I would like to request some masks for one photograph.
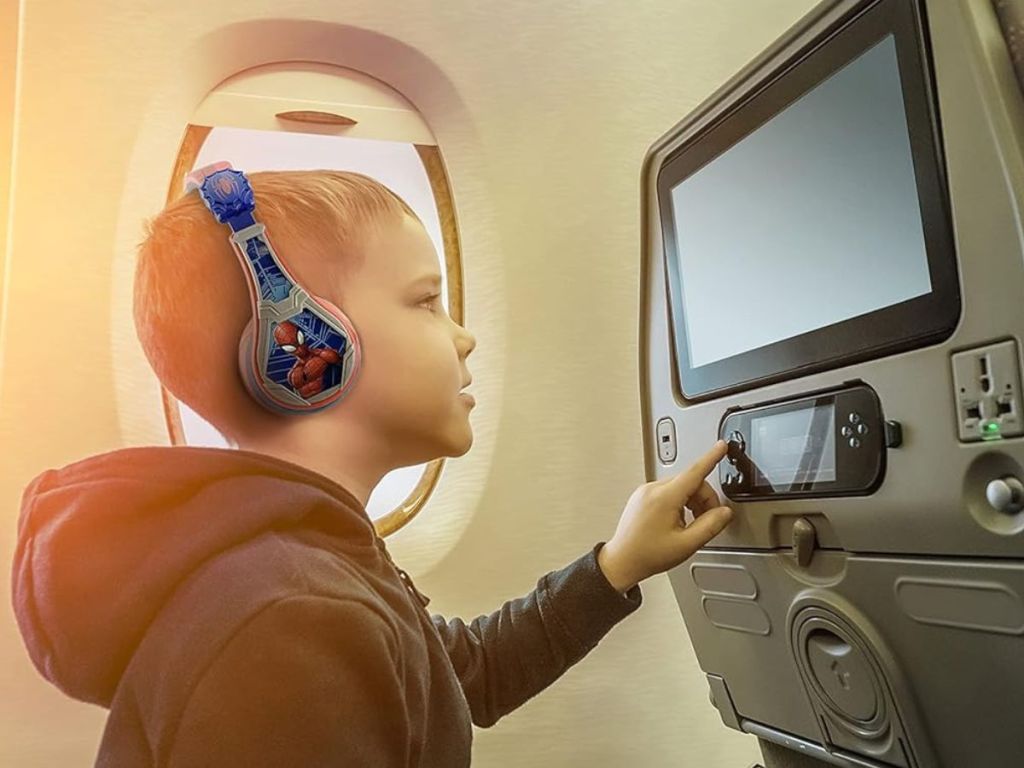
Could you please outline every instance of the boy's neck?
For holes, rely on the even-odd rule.
[[[284,439],[276,439],[272,442],[248,440],[239,444],[239,448],[272,456],[316,472],[340,485],[357,499],[365,510],[372,491],[387,472],[391,469],[374,460],[372,452],[361,450],[346,450],[335,437],[330,446],[317,445],[307,440],[301,441],[302,449],[298,450]],[[347,441],[349,445],[360,446],[360,441]]]

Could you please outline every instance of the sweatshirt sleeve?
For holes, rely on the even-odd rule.
[[[432,617],[457,674],[470,707],[474,725],[488,727],[547,687],[595,647],[613,626],[639,608],[642,602],[640,587],[636,585],[622,596],[607,580],[597,563],[597,554],[605,542],[600,542],[591,550],[564,568],[544,575],[530,594],[506,602],[492,614],[475,618],[468,626],[459,618],[447,620],[438,614]]]
[[[229,640],[194,687],[169,748],[168,768],[204,765],[262,767],[290,765],[315,766],[406,766],[409,759],[410,724],[399,673],[399,649],[394,629],[376,610],[356,601],[307,595],[283,598],[260,611]]]

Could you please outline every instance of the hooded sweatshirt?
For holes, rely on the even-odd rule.
[[[38,672],[69,696],[110,709],[95,764],[102,767],[313,766],[460,768],[471,763],[472,724],[487,728],[551,684],[592,649],[611,628],[642,605],[639,585],[623,595],[611,586],[596,563],[602,541],[566,567],[542,575],[533,591],[469,622],[429,613],[426,599],[390,557],[363,505],[341,485],[314,471],[267,455],[235,449],[155,446],[115,450],[37,475],[23,493],[12,576],[12,602],[27,650]]]

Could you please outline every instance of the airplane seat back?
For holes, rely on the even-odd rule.
[[[642,170],[641,385],[646,471],[650,480],[678,474],[720,437],[731,449],[710,480],[738,513],[725,532],[668,576],[715,706],[727,726],[760,738],[767,768],[945,768],[1018,766],[1024,745],[1018,718],[1024,704],[1024,397],[1021,349],[1024,318],[1024,95],[1019,31],[1024,3],[988,0],[825,0],[650,147]]]

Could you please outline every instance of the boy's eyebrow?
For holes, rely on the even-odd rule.
[[[420,276],[409,285],[413,287],[423,284],[441,285],[441,276],[435,273]]]

